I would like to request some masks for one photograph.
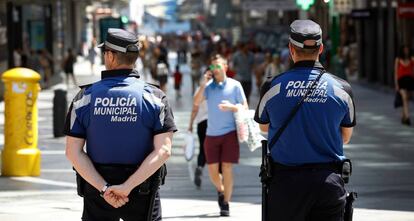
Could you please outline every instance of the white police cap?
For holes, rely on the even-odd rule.
[[[300,48],[310,49],[317,48],[322,44],[322,31],[319,25],[316,23],[310,20],[295,20],[290,26],[290,35],[289,39],[292,44]],[[314,40],[316,44],[312,45],[310,45],[304,43],[308,40]]]
[[[105,42],[101,43],[98,47],[99,48],[106,47],[112,50],[123,53],[130,52],[134,52],[138,53],[139,51],[138,37],[134,34],[125,30],[121,29],[113,28],[109,28],[107,34]]]

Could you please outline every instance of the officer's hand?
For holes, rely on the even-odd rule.
[[[121,207],[127,203],[128,202],[128,198],[125,199],[125,198],[117,196],[115,194],[107,192],[105,192],[104,197],[105,201],[109,204],[115,208],[117,208]]]
[[[120,197],[127,198],[131,191],[126,185],[120,184],[122,185],[113,185],[109,187],[108,186],[107,192],[113,193],[115,195]]]
[[[129,200],[128,197],[117,195],[116,194],[108,190],[107,190],[104,195],[104,199],[111,205],[115,208],[117,208],[121,207],[126,204]]]

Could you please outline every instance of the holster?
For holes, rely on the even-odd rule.
[[[346,199],[344,215],[344,221],[352,221],[353,219],[353,204],[354,202],[357,198],[357,193],[355,192],[347,192]],[[345,159],[345,160],[341,162],[340,170],[341,172],[341,176],[344,181],[345,184],[349,183],[350,178],[352,174],[352,163],[350,159]]]
[[[264,161],[260,168],[260,173],[259,175],[263,184],[268,184],[271,182],[272,178],[272,168],[271,164],[272,160],[270,155],[266,155],[264,158]]]
[[[357,193],[355,192],[347,192],[345,208],[344,217],[344,221],[352,221],[353,219],[353,203],[356,199],[357,197]]]
[[[341,176],[343,179],[345,183],[349,183],[349,180],[352,174],[352,163],[350,159],[346,159],[341,162],[340,167]]]

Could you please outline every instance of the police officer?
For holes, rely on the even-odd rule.
[[[137,72],[133,70],[135,62],[139,54],[138,40],[135,35],[124,30],[118,29],[108,29],[106,41],[99,46],[103,53],[106,70],[101,73],[101,80],[93,84],[82,88],[72,102],[66,119],[65,132],[67,136],[66,155],[79,175],[76,179],[87,180],[77,188],[84,200],[82,220],[94,221],[111,220],[161,220],[161,207],[158,192],[158,186],[153,187],[156,179],[154,175],[170,156],[171,150],[172,135],[176,130],[172,112],[165,95],[161,90],[140,80]],[[83,147],[86,143],[85,152]]]
[[[267,220],[290,221],[321,221],[340,221],[343,217],[346,193],[340,167],[345,159],[342,145],[349,142],[355,123],[355,109],[350,85],[346,81],[325,72],[318,59],[323,50],[321,27],[315,22],[308,20],[295,20],[290,27],[289,49],[294,65],[290,70],[267,81],[262,87],[260,101],[256,110],[255,118],[263,131],[268,131],[269,148],[271,157],[272,179],[270,183],[267,202],[269,206]],[[295,107],[304,96],[306,96],[303,102],[278,139],[272,146],[271,141]]]

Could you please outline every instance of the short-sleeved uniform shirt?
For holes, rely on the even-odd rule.
[[[69,109],[66,120],[64,132],[66,135],[86,139],[86,151],[88,155],[94,163],[110,164],[140,164],[153,149],[153,137],[158,134],[176,131],[173,114],[166,97],[164,93],[156,87],[148,84],[138,78],[138,72],[128,69],[122,70],[102,71],[102,80],[89,86],[82,88],[73,100]]]
[[[341,127],[352,127],[356,124],[355,119],[355,109],[351,87],[347,82],[326,72],[321,78],[312,92],[306,99],[277,142],[270,148],[272,159],[276,162],[286,165],[294,166],[309,163],[324,163],[340,161],[345,158],[343,151],[343,144],[341,132]],[[270,141],[275,135],[294,107],[305,94],[307,90],[323,69],[322,65],[318,62],[312,61],[304,61],[296,63],[292,69],[272,79],[270,79],[262,86],[261,97],[255,115],[255,121],[262,124],[269,124],[268,140]]]
[[[207,83],[204,93],[204,96],[207,102],[208,116],[208,123],[206,135],[211,136],[220,136],[236,130],[236,126],[235,122],[234,113],[230,111],[221,111],[218,106],[220,104],[224,101],[227,101],[233,104],[243,104],[246,99],[240,82],[230,78],[226,78],[225,81],[220,84],[212,80]]]

